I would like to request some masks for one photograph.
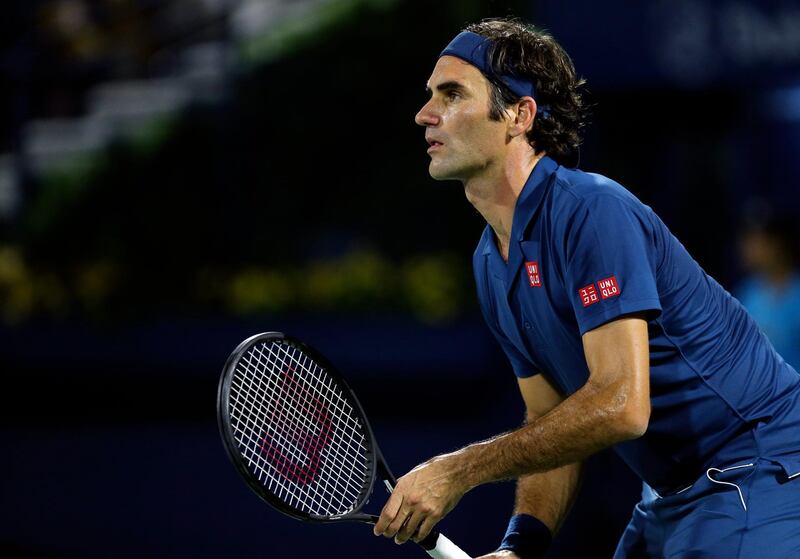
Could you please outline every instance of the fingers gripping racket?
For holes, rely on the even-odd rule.
[[[376,475],[380,477],[390,492],[397,482],[384,460],[365,415],[356,397],[343,378],[323,356],[300,341],[276,332],[255,335],[242,342],[227,359],[219,384],[217,409],[220,432],[229,456],[240,474],[256,494],[279,511],[299,520],[321,523],[356,521],[375,524],[379,517],[361,511],[372,493]],[[438,532],[433,531],[419,544],[433,557],[440,559],[469,559],[468,555]]]

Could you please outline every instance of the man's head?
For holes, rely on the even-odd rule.
[[[571,60],[551,36],[533,29],[516,20],[494,19],[470,25],[443,52],[428,83],[431,98],[416,116],[416,122],[426,127],[426,139],[437,142],[428,150],[431,155],[430,173],[435,178],[464,180],[501,159],[511,142],[522,142],[538,154],[543,152],[565,163],[579,144],[584,111],[579,89],[583,82],[577,79]]]

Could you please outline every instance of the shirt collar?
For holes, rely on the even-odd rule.
[[[512,247],[520,241],[524,240],[525,230],[541,204],[543,200],[547,184],[553,172],[557,169],[558,165],[555,161],[547,156],[543,156],[538,162],[529,176],[516,202],[512,224],[511,241]],[[498,252],[492,228],[487,224],[483,237],[483,254],[487,255],[493,252]],[[509,254],[509,265],[510,263],[511,254]]]

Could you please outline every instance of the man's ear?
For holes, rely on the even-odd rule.
[[[525,96],[519,100],[511,111],[513,117],[509,124],[509,135],[513,137],[526,133],[531,129],[538,109],[535,100],[529,96]]]

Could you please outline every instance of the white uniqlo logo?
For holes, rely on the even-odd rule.
[[[538,262],[534,261],[526,262],[526,268],[530,285],[532,287],[541,287],[540,269],[539,268]]]
[[[616,296],[620,294],[620,290],[615,275],[597,282],[600,292],[601,297],[604,299],[611,297]]]

